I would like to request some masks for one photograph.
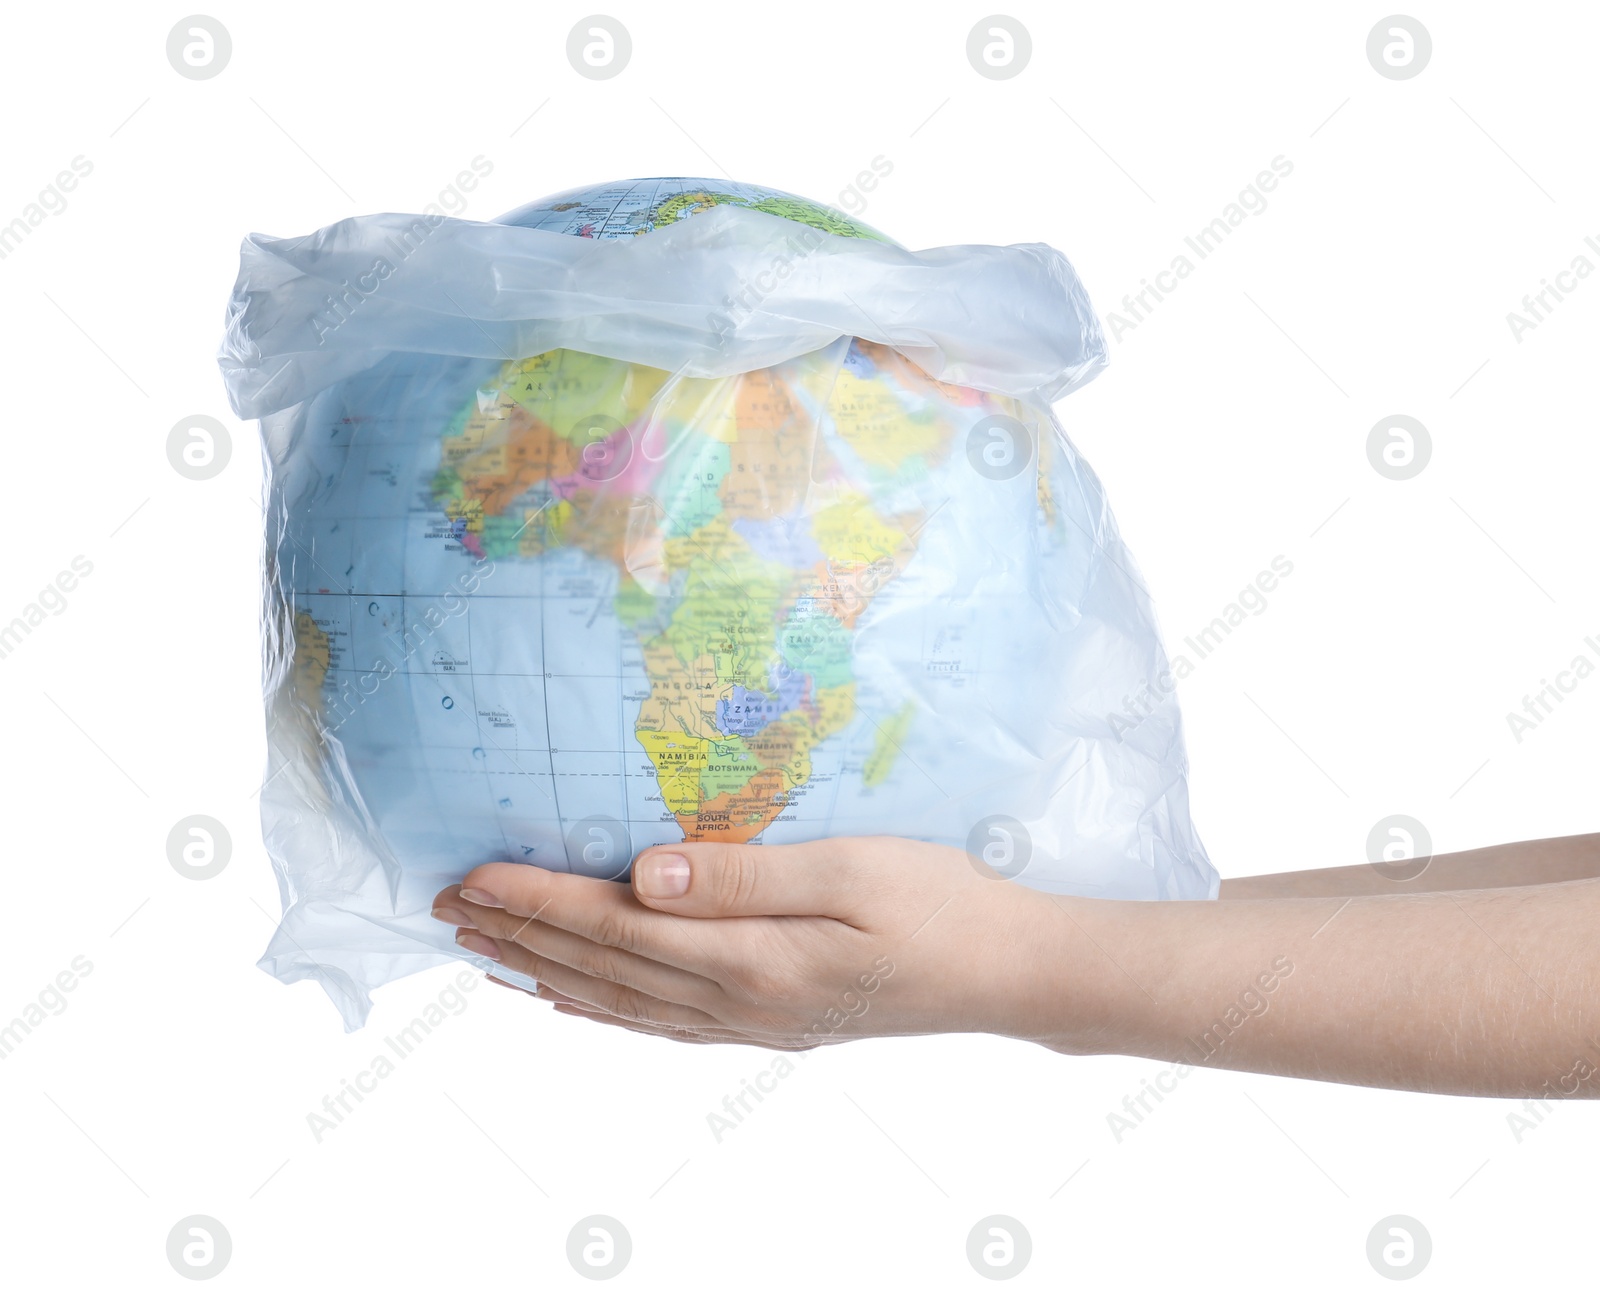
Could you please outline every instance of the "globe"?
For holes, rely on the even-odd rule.
[[[416,964],[382,952],[425,941],[427,899],[479,863],[500,859],[621,880],[641,848],[680,841],[771,844],[861,833],[897,834],[967,848],[976,866],[1048,890],[1153,898],[1206,895],[1215,878],[1189,825],[1175,703],[1151,685],[1167,668],[1146,600],[1096,479],[1046,407],[938,380],[887,344],[846,336],[775,366],[718,378],[693,377],[569,348],[491,358],[394,351],[321,393],[273,448],[268,534],[269,722],[274,763],[262,801],[269,845],[297,915],[265,962],[282,976],[335,978],[333,953],[301,958],[308,943],[378,951],[378,980]],[[606,242],[637,239],[725,204],[792,221],[797,236],[889,241],[850,214],[773,189],[706,178],[660,178],[577,189],[515,210],[498,223]]]

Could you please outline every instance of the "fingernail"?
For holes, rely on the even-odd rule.
[[[496,961],[500,960],[500,953],[495,942],[476,931],[469,929],[458,931],[455,943],[471,952]]]
[[[458,927],[470,927],[472,921],[468,915],[457,909],[446,906],[440,906],[432,909],[432,916],[439,921]]]
[[[488,892],[473,888],[462,888],[460,892],[461,897],[471,903],[486,907],[503,908],[504,904],[499,898]]]
[[[686,858],[677,854],[666,853],[648,855],[639,862],[636,883],[639,892],[643,897],[664,899],[681,897],[688,891],[690,880],[690,865]]]

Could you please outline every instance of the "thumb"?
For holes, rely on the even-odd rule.
[[[712,843],[689,843],[647,850],[636,859],[632,872],[632,890],[641,903],[658,910],[693,917],[793,915],[845,916],[856,897],[852,882],[860,873],[848,851],[838,841],[766,847]]]

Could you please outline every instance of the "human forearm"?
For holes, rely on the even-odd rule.
[[[1462,852],[1434,855],[1414,878],[1396,879],[1369,864],[1269,874],[1223,880],[1220,898],[1227,900],[1292,897],[1382,895],[1525,886],[1600,877],[1600,833],[1576,836],[1502,844]]]
[[[1063,1053],[1127,1053],[1185,1063],[1377,1086],[1479,1095],[1600,1096],[1600,878],[1497,889],[1369,896],[1131,902],[1048,895],[982,873],[962,851],[896,839],[859,838],[756,848],[702,842],[647,852],[636,861],[631,886],[511,864],[486,864],[438,897],[440,919],[457,924],[463,946],[536,979],[562,1011],[659,1036],[798,1050],[861,1036],[977,1031],[1027,1038]],[[1571,842],[1542,856],[1570,860]]]
[[[1600,918],[1600,882],[1580,881],[1514,889],[1339,899],[1225,900],[1152,904],[1049,897],[1034,915],[1049,971],[1033,994],[1037,1041],[1064,1052],[1119,1052],[1189,1063],[1386,1087],[1511,1096],[1560,1092],[1600,1096],[1600,965],[1593,936]]]

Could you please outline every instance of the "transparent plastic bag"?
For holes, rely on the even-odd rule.
[[[606,204],[607,189],[533,205],[492,223],[388,214],[345,220],[302,239],[247,238],[220,359],[234,411],[260,420],[268,475],[263,617],[269,760],[261,814],[286,913],[260,965],[284,981],[318,978],[353,1029],[365,1020],[375,985],[464,955],[428,912],[432,896],[482,862],[504,859],[618,879],[644,846],[687,839],[778,842],[877,832],[962,846],[999,874],[1043,890],[1126,898],[1212,898],[1218,881],[1189,819],[1180,717],[1148,598],[1094,476],[1056,422],[1050,406],[1104,366],[1104,341],[1086,294],[1065,257],[1043,245],[906,250],[837,214],[785,195],[761,203],[722,182],[659,181],[618,238],[531,227]]]

